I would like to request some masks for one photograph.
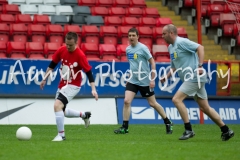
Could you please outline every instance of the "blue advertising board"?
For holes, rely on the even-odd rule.
[[[151,107],[149,105],[146,99],[142,98],[137,98],[133,100],[131,107],[131,111],[129,123],[132,124],[162,124],[164,123],[160,115]],[[226,124],[240,124],[240,100],[209,100],[209,103],[212,108],[214,108],[221,118]],[[157,99],[157,102],[162,105],[165,111],[168,118],[171,119],[174,124],[183,124],[183,122],[179,113],[177,109],[174,105],[171,99],[166,99],[162,98],[164,99]],[[190,121],[193,124],[199,124],[200,122],[200,113],[198,105],[193,99],[185,99],[184,102],[187,108]],[[117,98],[118,122],[120,124],[122,124],[123,118],[122,118],[124,99],[122,98]],[[213,124],[213,122],[209,117],[204,114],[204,123],[207,124]]]
[[[52,75],[48,79],[44,90],[40,90],[39,86],[41,81],[50,62],[50,60],[24,60],[4,59],[0,59],[0,95],[55,95],[58,85],[60,79],[59,64],[55,69]],[[126,80],[124,75],[129,68],[129,62],[99,62],[91,61],[89,62],[92,67],[92,71],[95,78],[95,83],[97,91],[100,96],[107,96],[111,97],[118,96],[124,96]],[[174,94],[181,84],[180,80],[176,75],[176,79],[170,79],[164,84],[160,84],[159,77],[163,76],[163,71],[170,68],[170,63],[156,63],[157,76],[156,80],[155,92],[157,96],[171,96]],[[79,96],[91,96],[91,89],[86,76],[84,72],[83,73],[82,88],[78,95]],[[216,73],[212,73],[210,83],[206,84],[206,88],[209,95],[216,96]],[[216,64],[209,64],[211,71],[216,70]],[[208,64],[204,64],[204,68],[208,68]]]

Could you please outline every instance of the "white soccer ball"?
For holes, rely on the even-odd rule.
[[[32,132],[28,127],[22,126],[24,127],[21,127],[17,130],[16,135],[17,139],[20,140],[26,140],[24,141],[29,140],[30,140],[32,136]]]

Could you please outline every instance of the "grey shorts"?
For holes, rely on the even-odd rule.
[[[195,100],[196,101],[199,96],[202,99],[208,99],[207,94],[205,87],[205,83],[200,83],[200,87],[199,88],[197,81],[196,83],[192,82],[182,82],[184,83],[180,86],[179,91],[183,92],[184,93],[189,96],[193,96]]]

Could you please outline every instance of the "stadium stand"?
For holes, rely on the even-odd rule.
[[[92,60],[104,60],[108,61],[111,59],[126,61],[125,50],[128,44],[128,30],[132,27],[137,27],[140,33],[140,37],[139,41],[147,45],[151,52],[152,53],[153,46],[158,44],[168,46],[160,40],[161,37],[154,32],[153,31],[158,29],[161,25],[172,23],[171,19],[160,19],[160,15],[157,8],[147,6],[144,0],[66,0],[9,0],[7,4],[6,0],[0,3],[4,4],[2,7],[2,13],[0,16],[0,42],[3,42],[2,47],[4,51],[4,43],[11,48],[6,51],[1,53],[1,56],[6,55],[6,57],[35,58],[50,58],[52,54],[59,46],[64,45],[64,37],[68,31],[74,31],[79,34],[78,45],[85,53],[87,57]],[[20,46],[14,48],[12,42],[23,42],[25,47],[23,50]],[[55,43],[57,43],[52,49],[51,46]]]

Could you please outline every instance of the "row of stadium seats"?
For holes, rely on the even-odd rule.
[[[1,4],[8,4],[6,3],[13,4],[36,4],[55,5],[72,5],[89,6],[111,6],[132,7],[140,7],[145,8],[146,6],[145,0],[7,0],[1,0],[0,3]]]
[[[89,43],[94,43],[99,44],[99,42],[102,38],[103,43],[108,44],[112,44],[117,45],[120,40],[120,44],[128,44],[128,32],[131,26],[120,26],[117,28],[113,26],[100,26],[100,32],[97,26],[90,25],[92,26],[84,26],[83,25],[81,29],[78,25],[65,25],[62,29],[62,25],[45,25],[47,26],[36,24],[28,25],[28,27],[23,24],[11,24],[10,27],[6,24],[2,23],[0,25],[0,41],[4,42],[8,42],[10,40],[17,42],[25,42],[29,41],[45,43],[47,41],[54,42],[62,44],[64,37],[68,32],[72,31],[76,32],[79,36],[79,45],[83,41]],[[152,29],[149,27],[137,27],[140,35],[140,42],[150,46],[154,43],[159,44],[165,44],[162,38],[162,27],[156,27]],[[177,28],[179,36],[184,37],[188,37],[185,28],[180,27]]]
[[[201,14],[202,16],[205,20],[205,27],[217,27],[218,29],[217,36],[220,37],[226,37],[233,38],[237,40],[236,42],[237,46],[240,46],[240,37],[236,22],[238,22],[240,18],[240,13],[239,15],[240,7],[240,1],[238,0],[228,0],[228,2],[232,2],[237,4],[235,5],[230,5],[224,0],[202,0],[202,6]],[[197,1],[195,0],[185,0],[184,3],[184,7],[190,7],[195,8],[196,6]],[[239,13],[234,15],[233,11],[237,13]]]
[[[25,43],[21,42],[10,42],[6,43],[0,42],[0,57],[3,58],[8,58],[6,57],[15,58],[21,58],[40,59],[44,59],[46,58],[51,59],[52,54],[61,46],[59,43],[44,43],[44,44],[36,42],[29,42]],[[126,55],[125,50],[128,45],[118,45],[116,48],[114,45],[108,44],[94,44],[82,43],[80,47],[83,51],[89,60],[97,60],[112,61],[113,59],[116,61],[126,61]],[[168,50],[166,45],[153,45],[152,48],[153,53],[152,51],[153,56],[156,60],[157,61],[166,62],[170,62]]]
[[[144,8],[144,9],[133,7],[126,8],[120,7],[108,7],[110,8],[104,7],[96,7],[96,6],[89,8],[91,7],[85,6],[72,6],[74,7],[68,6],[46,6],[42,5],[37,8],[37,6],[33,5],[21,5],[19,10],[18,5],[14,4],[8,4],[0,6],[0,13],[9,14],[38,14],[59,15],[91,15],[112,16],[126,16],[143,17],[160,17],[157,8]]]
[[[127,26],[148,26],[152,27],[159,26],[163,26],[167,24],[171,24],[172,22],[170,18],[158,18],[144,17],[140,18],[132,17],[122,17],[122,18],[118,16],[108,16],[104,19],[100,16],[87,16],[87,17],[80,15],[76,15],[70,16],[70,17],[69,21],[66,16],[62,15],[53,15],[50,17],[46,15],[34,15],[32,19],[31,16],[27,14],[20,14],[13,16],[15,15],[9,14],[0,14],[0,23],[8,23],[6,24],[18,23],[31,24],[29,23],[38,24],[51,24],[49,23],[56,24],[62,24],[60,25],[69,24],[76,24],[81,26],[84,25],[95,25],[99,26],[104,25],[109,25],[120,26],[118,25]]]

